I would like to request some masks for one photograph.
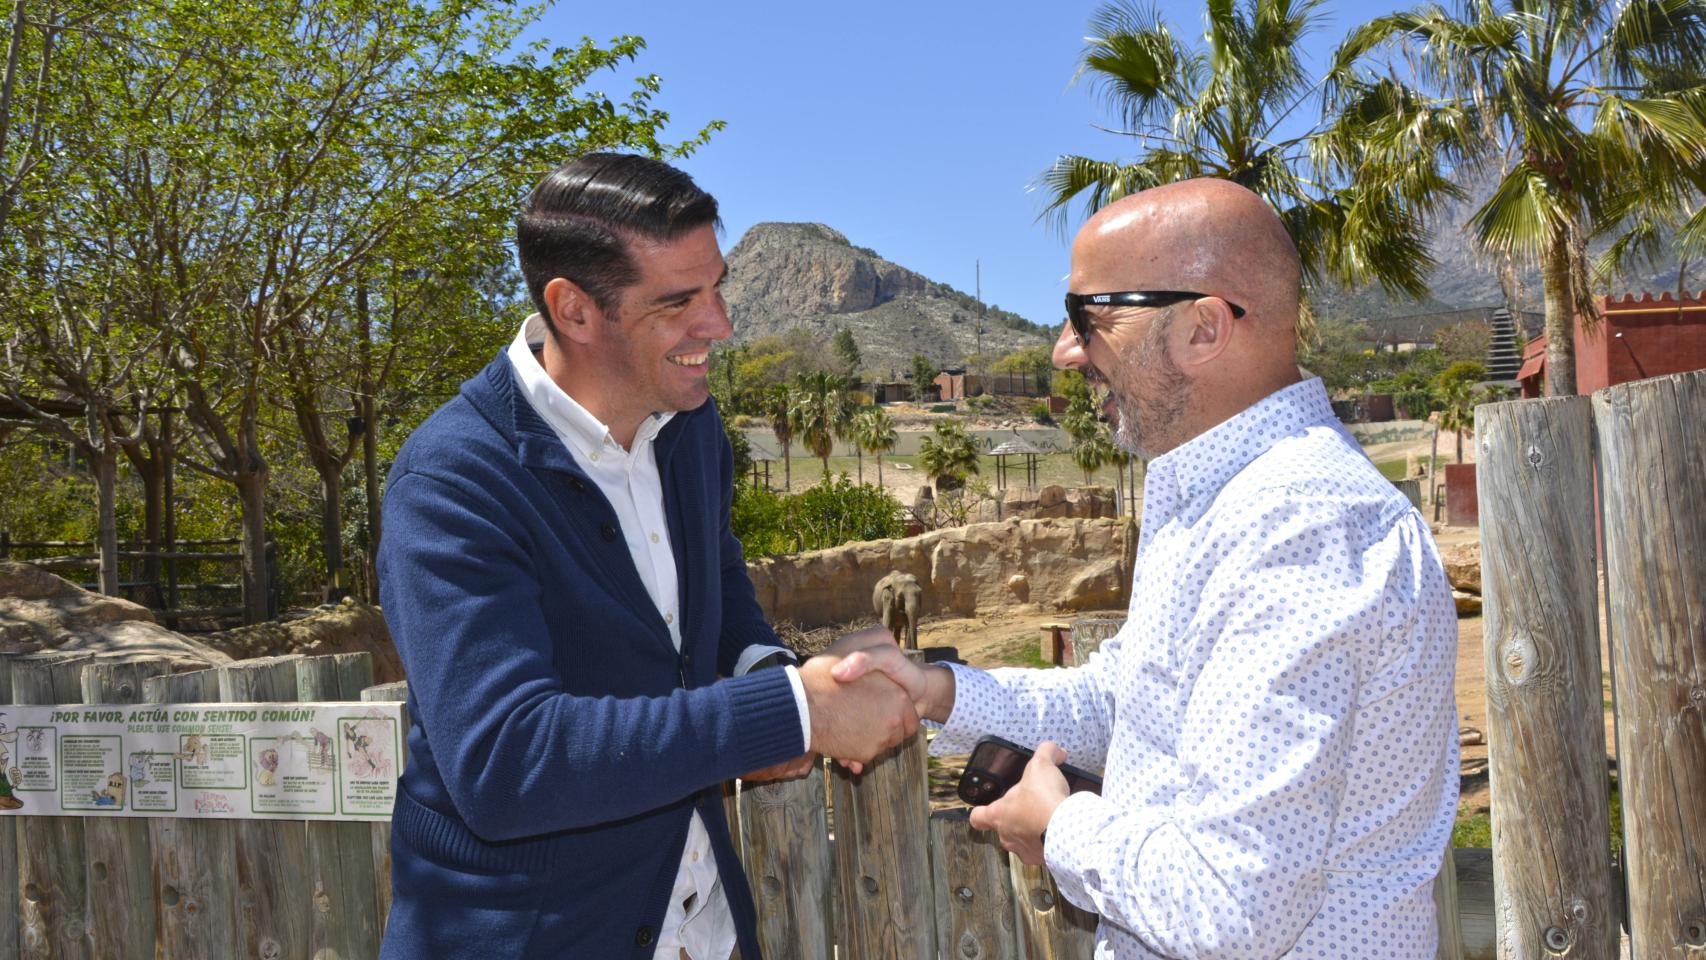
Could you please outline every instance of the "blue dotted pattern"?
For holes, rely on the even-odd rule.
[[[1459,784],[1454,682],[1457,635],[1455,611],[1438,553],[1422,517],[1370,462],[1336,419],[1319,379],[1287,387],[1150,464],[1129,620],[1083,668],[1048,671],[956,668],[956,707],[931,748],[937,754],[964,753],[985,732],[1028,744],[1055,739],[1078,765],[1105,768],[1104,795],[1076,794],[1060,806],[1049,824],[1045,857],[1065,897],[1101,917],[1097,958],[1252,958],[1418,960],[1434,956],[1437,938],[1431,890],[1454,819]]]

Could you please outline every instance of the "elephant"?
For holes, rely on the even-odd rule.
[[[922,589],[915,575],[898,572],[889,573],[876,583],[873,594],[873,606],[883,626],[892,632],[897,643],[907,649],[918,649],[917,627],[922,597]]]

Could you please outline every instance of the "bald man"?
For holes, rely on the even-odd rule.
[[[1422,517],[1375,468],[1335,417],[1320,380],[1302,380],[1293,349],[1301,280],[1298,256],[1280,221],[1259,197],[1228,182],[1209,180],[1173,184],[1127,197],[1094,215],[1073,242],[1067,326],[1055,347],[1054,362],[1106,388],[1119,444],[1150,461],[1129,615],[1124,628],[1081,668],[1048,671],[913,666],[889,646],[860,651],[835,668],[844,680],[878,669],[905,685],[923,718],[944,724],[931,751],[964,754],[986,733],[1038,748],[1020,784],[971,818],[1028,863],[1046,863],[1068,901],[1101,915],[1096,957],[1382,960],[1433,958],[1437,942],[1431,889],[1453,821],[1459,785],[1454,701],[1455,613],[1438,554]],[[1106,770],[1103,792],[1071,794],[1057,765],[1069,758],[1076,765]]]

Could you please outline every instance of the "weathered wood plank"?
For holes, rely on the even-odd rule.
[[[179,960],[223,960],[237,955],[237,889],[234,821],[181,818],[151,818],[147,821],[152,849],[152,881],[156,918],[157,957]],[[218,701],[217,671],[207,670],[148,678],[143,684],[143,702],[183,704]]]
[[[806,777],[795,781],[765,784],[743,783],[738,799],[744,865],[757,909],[759,942],[765,956],[788,960],[828,960],[832,957],[830,899],[833,873],[826,818],[825,776],[821,766]]]
[[[155,955],[155,912],[153,908],[153,883],[148,822],[144,819],[85,817],[86,881],[93,955],[98,960],[151,960]],[[151,658],[128,661],[97,661],[82,668],[81,695],[85,703],[134,704],[141,701],[145,679],[169,673],[172,664],[166,658]],[[121,756],[120,765],[127,764],[128,757]],[[121,765],[121,774],[130,768]]]
[[[390,824],[389,820],[370,825],[371,839],[371,852],[375,876],[375,904],[380,936],[382,940],[392,900]],[[409,721],[406,703],[408,694],[406,680],[370,686],[361,691],[360,700],[375,702],[399,702],[403,704],[398,735],[400,752],[398,769],[399,775],[406,765]]]
[[[1019,924],[1026,944],[1026,956],[1032,960],[1083,960],[1094,954],[1097,917],[1074,906],[1063,897],[1045,866],[1027,866],[1016,857],[1010,857],[1009,862]]]
[[[1591,407],[1587,398],[1569,397],[1482,405],[1476,409],[1475,433],[1479,439],[1477,481],[1481,520],[1489,770],[1499,951],[1501,958],[1560,957],[1569,960],[1613,960],[1618,956],[1617,919],[1611,905],[1607,794],[1597,616]]]
[[[1639,958],[1706,958],[1706,595],[1706,397],[1706,370],[1617,385],[1593,394],[1602,457],[1609,630],[1611,645],[1632,949]]]
[[[250,960],[308,960],[309,950],[313,906],[307,882],[308,868],[304,823],[292,820],[234,820],[236,842],[239,957]],[[218,667],[220,699],[227,702],[278,702],[296,700],[296,656],[251,660]]]
[[[1454,852],[1448,842],[1433,889],[1438,937],[1436,960],[1464,960],[1461,925],[1458,898],[1458,888]]]
[[[19,919],[23,911],[19,874],[17,837],[18,823],[9,818],[0,822],[0,960],[17,960],[20,941]],[[4,772],[12,786],[9,768],[16,764],[17,749],[15,723],[0,717],[5,730],[0,733],[9,739],[0,747],[0,772]],[[0,654],[0,704],[10,704],[12,700],[12,663],[16,654]],[[14,799],[7,805],[22,802]]]
[[[19,884],[23,895],[20,916],[20,955],[26,958],[88,958],[93,954],[88,926],[86,877],[83,866],[85,832],[81,817],[23,815],[18,820]],[[81,703],[80,671],[92,657],[47,655],[23,657],[13,661],[12,695],[17,704],[47,705]],[[29,794],[22,794],[26,812],[30,803]]]
[[[929,819],[929,836],[934,878],[937,957],[970,960],[1001,960],[1022,955],[1008,856],[993,832],[974,830],[969,823],[969,808],[936,811]]]
[[[834,765],[835,862],[842,903],[838,940],[843,956],[877,960],[909,960],[930,955],[936,945],[928,847],[920,840],[926,836],[929,807],[924,736],[921,732],[877,758],[860,776]]]
[[[380,930],[375,898],[376,878],[372,847],[373,824],[360,822],[309,822],[305,824],[309,874],[314,909],[310,934],[310,956],[356,960],[378,957]],[[373,684],[372,655],[361,652],[301,658],[297,663],[297,699],[305,702],[358,700],[363,690]],[[323,732],[332,737],[334,748],[341,755],[346,745],[341,727]]]
[[[1097,651],[1105,640],[1114,636],[1123,625],[1125,617],[1085,617],[1073,619],[1071,627],[1071,652],[1070,665],[1076,666],[1086,663],[1090,656]]]

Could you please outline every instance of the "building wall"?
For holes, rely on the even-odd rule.
[[[1584,333],[1578,317],[1575,335],[1578,393],[1585,395],[1602,388],[1634,380],[1706,368],[1706,290],[1679,300],[1667,292],[1655,298],[1649,293],[1617,299],[1603,297],[1599,303],[1602,319],[1592,335]],[[1524,380],[1524,396],[1540,396],[1540,380],[1536,376]],[[1525,350],[1525,358],[1544,351],[1544,336],[1531,342]]]

